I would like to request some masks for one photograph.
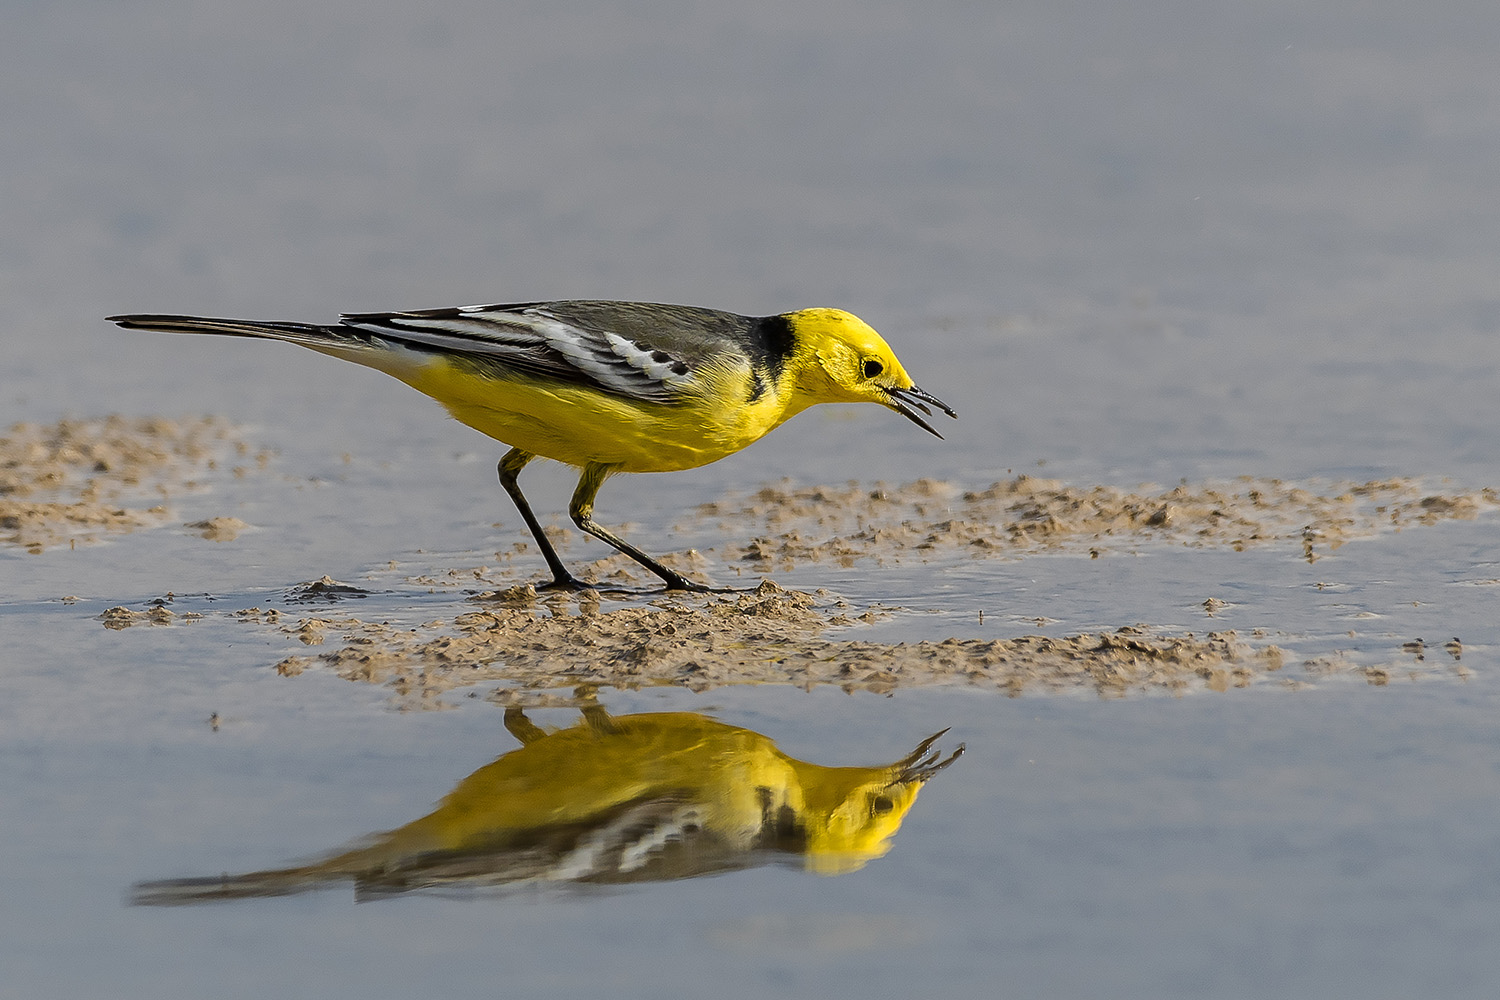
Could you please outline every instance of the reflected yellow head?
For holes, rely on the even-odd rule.
[[[886,854],[891,848],[893,839],[916,799],[923,782],[919,777],[903,780],[886,769],[874,771],[874,778],[857,784],[827,813],[825,822],[809,822],[806,861],[807,870],[826,875],[840,874],[856,870]],[[869,776],[871,769],[829,769],[840,771],[860,771]]]

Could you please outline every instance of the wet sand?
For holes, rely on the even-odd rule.
[[[1414,524],[1428,525],[1448,518],[1469,518],[1500,505],[1500,494],[1493,489],[1458,494],[1432,493],[1414,478],[1354,483],[1298,483],[1243,478],[1226,483],[1180,484],[1169,489],[1078,486],[1023,475],[976,490],[951,483],[922,480],[899,487],[767,487],[750,496],[702,505],[698,515],[718,519],[726,533],[745,522],[765,524],[768,534],[749,543],[740,557],[760,569],[786,568],[804,560],[844,562],[903,553],[988,555],[1049,550],[1087,550],[1094,556],[1164,543],[1235,548],[1296,540],[1309,561],[1354,539]]]
[[[197,488],[196,477],[233,459],[237,476],[268,463],[269,452],[255,453],[228,422],[215,417],[172,419],[161,417],[128,418],[115,415],[99,419],[67,420],[48,425],[14,424],[0,438],[0,544],[17,545],[36,555],[55,545],[97,542],[102,536],[168,523],[171,496]],[[187,525],[214,540],[231,539],[243,524],[232,517]]]
[[[1357,675],[1378,686],[1396,675],[1463,670],[1457,639],[1430,661],[1401,647],[1383,665],[1326,657],[1294,663],[1264,636],[1223,632],[1187,633],[1141,623],[1106,632],[893,644],[842,638],[840,634],[896,609],[853,607],[835,593],[786,590],[767,579],[751,590],[724,595],[658,595],[625,557],[613,556],[582,568],[601,589],[577,594],[539,593],[507,567],[455,567],[440,576],[409,577],[406,584],[452,592],[465,609],[413,628],[347,615],[341,600],[367,591],[326,577],[289,591],[284,608],[244,608],[232,613],[248,627],[276,630],[310,648],[273,664],[284,677],[325,669],[351,680],[388,685],[403,707],[436,706],[446,691],[495,684],[488,696],[503,703],[551,703],[549,692],[589,685],[629,687],[669,684],[700,690],[731,684],[827,685],[884,693],[911,686],[966,684],[1010,693],[1079,690],[1110,697],[1145,691],[1221,690],[1269,681],[1294,687],[1336,674]],[[1352,483],[1297,483],[1250,479],[1158,489],[1076,485],[1022,476],[977,489],[928,479],[902,485],[772,486],[701,505],[689,516],[724,535],[723,549],[669,554],[663,561],[682,571],[732,576],[735,565],[758,575],[784,571],[805,563],[844,565],[912,560],[1018,559],[1039,552],[1071,552],[1096,558],[1165,546],[1243,550],[1251,546],[1284,545],[1309,561],[1350,541],[1482,514],[1500,506],[1495,489],[1443,493],[1411,478]],[[0,442],[6,488],[0,510],[1,541],[39,551],[52,544],[168,523],[168,508],[148,500],[192,488],[196,471],[251,452],[225,422],[111,418],[41,427],[19,426]],[[192,624],[203,612],[174,612],[169,594],[145,608],[112,607],[99,618],[106,628]],[[217,517],[184,525],[207,540],[230,541],[246,525],[234,518]],[[266,464],[265,452],[236,471]]]

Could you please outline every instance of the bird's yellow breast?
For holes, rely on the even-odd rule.
[[[631,801],[674,796],[694,806],[703,824],[715,833],[748,843],[763,822],[759,788],[774,789],[776,801],[784,801],[797,776],[792,764],[766,736],[689,713],[658,713],[617,718],[608,732],[596,732],[584,724],[554,732],[507,754],[469,776],[432,813],[381,838],[380,850],[422,851],[462,849],[539,828],[590,822]]]
[[[417,368],[391,373],[444,405],[455,419],[501,442],[533,454],[575,466],[599,463],[627,472],[663,472],[693,468],[714,462],[753,443],[803,407],[765,381],[752,401],[755,380],[748,366],[709,366],[700,372],[697,385],[678,402],[660,403],[636,400],[582,385],[541,378],[494,376],[438,356]]]

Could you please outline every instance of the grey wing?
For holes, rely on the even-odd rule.
[[[420,349],[449,352],[497,373],[526,373],[595,387],[619,396],[651,402],[675,402],[694,386],[694,372],[704,361],[734,346],[715,331],[702,332],[685,317],[655,313],[652,307],[631,303],[541,303],[475,306],[405,312],[343,315],[344,326]],[[653,326],[664,326],[660,337],[653,336]],[[691,311],[720,316],[709,310]]]

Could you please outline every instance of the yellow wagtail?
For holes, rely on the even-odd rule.
[[[689,712],[613,716],[596,704],[584,708],[580,725],[545,731],[514,706],[506,710],[505,727],[523,744],[465,778],[427,815],[400,828],[365,839],[358,846],[301,866],[232,875],[147,882],[134,886],[133,901],[140,905],[172,905],[294,893],[352,880],[361,900],[417,889],[552,883],[617,883],[690,878],[786,859],[822,876],[852,872],[885,855],[924,784],[965,752],[962,743],[946,757],[931,748],[947,730],[930,736],[897,762],[877,767],[830,767],[793,759],[762,734]]]
[[[704,590],[592,520],[594,500],[603,482],[614,473],[675,471],[701,466],[735,453],[815,403],[872,402],[889,407],[941,438],[923,416],[931,405],[956,418],[953,408],[916,386],[880,335],[855,315],[821,307],[759,318],[704,308],[645,303],[578,300],[477,306],[390,313],[346,314],[334,325],[143,314],[108,317],[124,328],[279,339],[386,372],[439,401],[456,419],[511,447],[499,463],[499,477],[541,549],[553,576],[550,588],[583,589],[560,560],[516,483],[521,469],[537,455],[582,469],[568,512],[576,526],[634,559],[666,582],[667,589]]]

